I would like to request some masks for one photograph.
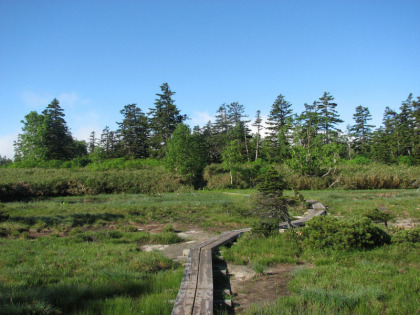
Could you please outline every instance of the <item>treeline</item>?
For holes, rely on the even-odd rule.
[[[254,162],[285,165],[296,174],[308,176],[327,176],[337,171],[337,167],[344,161],[359,164],[375,163],[416,165],[420,159],[420,96],[415,100],[411,93],[396,111],[386,107],[383,118],[383,125],[377,128],[370,124],[371,116],[368,107],[356,106],[353,121],[344,132],[337,127],[343,121],[337,112],[333,96],[327,92],[311,104],[304,104],[305,110],[301,113],[293,113],[292,104],[280,94],[272,105],[267,121],[263,121],[259,110],[254,119],[249,119],[245,113],[244,106],[236,102],[221,105],[216,112],[214,123],[210,121],[203,127],[196,126],[191,130],[185,123],[187,116],[181,114],[172,97],[175,93],[164,82],[153,106],[146,115],[135,103],[127,105],[120,111],[122,118],[114,132],[106,126],[100,135],[92,133],[88,142],[76,140],[71,135],[58,100],[54,99],[41,114],[33,111],[24,117],[22,132],[15,143],[15,162],[2,157],[1,164],[15,167],[52,165],[70,167],[98,166],[110,159],[121,159],[129,161],[152,158],[159,161],[191,181],[201,180],[206,165],[216,164],[229,174],[231,184],[234,185],[235,175],[243,164]],[[249,126],[254,126],[256,131],[252,133]]]

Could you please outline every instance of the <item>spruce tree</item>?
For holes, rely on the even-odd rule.
[[[124,117],[122,122],[118,123],[119,128],[117,131],[120,137],[120,144],[122,151],[122,155],[126,157],[143,158],[148,157],[148,139],[149,129],[146,115],[134,104],[130,104],[125,106],[120,112]]]
[[[149,116],[149,124],[151,132],[150,141],[150,154],[154,157],[161,158],[164,156],[167,143],[169,139],[179,123],[181,123],[186,119],[186,115],[181,115],[179,110],[176,106],[172,97],[176,93],[171,91],[168,84],[166,83],[160,85],[161,93],[156,94],[158,97],[155,102],[155,108],[150,109]]]
[[[330,143],[334,141],[337,137],[341,130],[336,127],[336,125],[343,122],[339,117],[338,113],[335,109],[337,104],[332,102],[335,98],[328,92],[324,92],[323,96],[319,98],[319,100],[317,103],[317,110],[319,111],[320,115],[319,129],[323,134],[323,143]]]
[[[267,123],[268,135],[266,139],[269,144],[269,154],[271,160],[279,162],[283,161],[289,157],[290,142],[289,139],[290,135],[289,134],[292,126],[293,120],[292,110],[291,108],[292,104],[285,100],[284,96],[280,94],[272,105],[268,118]]]
[[[263,129],[261,114],[260,110],[257,110],[256,118],[253,124],[252,125],[257,128],[256,136],[255,155],[255,161],[258,160],[260,149],[261,130]]]
[[[47,107],[43,112],[46,128],[46,132],[45,145],[47,148],[47,159],[50,160],[54,159],[59,160],[65,160],[74,157],[72,150],[73,139],[70,132],[64,119],[65,116],[64,111],[59,105],[59,101],[55,98]]]
[[[368,153],[368,147],[369,147],[368,143],[371,139],[372,133],[372,128],[376,127],[373,125],[369,125],[368,121],[372,119],[371,115],[368,108],[360,105],[356,107],[356,112],[353,116],[355,123],[350,129],[350,135],[353,139],[353,146],[355,151],[366,156]]]

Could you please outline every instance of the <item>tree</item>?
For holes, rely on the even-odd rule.
[[[64,119],[65,116],[64,111],[59,105],[59,101],[55,98],[47,107],[43,112],[44,117],[45,131],[45,136],[44,143],[47,148],[47,152],[46,156],[47,160],[57,159],[58,160],[63,160],[70,159],[75,157],[72,151],[73,145],[73,139],[70,132]]]
[[[413,137],[415,133],[415,123],[412,112],[413,108],[413,103],[412,94],[410,93],[407,99],[402,104],[400,107],[400,112],[396,116],[396,141],[398,149],[398,156],[409,155],[410,157],[413,153],[413,148],[416,144],[413,141]]]
[[[223,159],[222,165],[224,169],[229,171],[230,177],[230,184],[233,185],[233,177],[237,169],[237,165],[242,162],[243,162],[243,160],[241,152],[241,148],[238,140],[231,140],[225,147],[222,152],[222,161]]]
[[[158,97],[155,102],[155,108],[149,110],[149,125],[151,130],[150,145],[151,155],[158,158],[164,157],[166,146],[169,139],[179,123],[181,123],[186,119],[186,115],[180,115],[180,111],[176,106],[172,97],[175,93],[171,91],[168,84],[164,82],[160,87],[162,94],[156,94]]]
[[[295,135],[294,142],[303,146],[309,149],[313,146],[314,140],[318,135],[318,129],[320,120],[320,116],[317,110],[317,104],[315,100],[312,105],[304,104],[305,110],[298,116],[296,120],[295,131]]]
[[[271,160],[281,162],[289,157],[289,150],[290,146],[289,137],[289,132],[292,126],[293,119],[292,113],[291,104],[285,100],[284,96],[280,94],[277,98],[273,104],[269,114],[267,122],[268,136],[266,137],[270,148],[269,152]]]
[[[339,117],[338,113],[335,109],[337,104],[332,102],[335,98],[327,92],[324,92],[323,96],[319,98],[319,100],[317,103],[317,109],[320,114],[319,130],[323,132],[323,143],[329,143],[333,141],[341,131],[341,130],[336,127],[337,124],[344,122]]]
[[[130,104],[125,106],[120,112],[124,118],[122,122],[118,123],[119,128],[117,131],[120,137],[120,143],[123,156],[137,158],[144,158],[148,157],[148,139],[149,129],[146,115],[134,104]]]
[[[369,125],[368,121],[372,119],[368,108],[360,105],[356,107],[356,112],[353,116],[355,123],[350,129],[350,135],[353,139],[353,145],[356,151],[357,152],[362,154],[367,155],[368,147],[368,143],[371,139],[372,133],[372,128],[376,127],[373,125]]]
[[[100,151],[101,151],[99,155],[104,158],[112,158],[117,156],[117,150],[118,144],[117,146],[118,141],[115,135],[115,132],[110,130],[110,129],[107,125],[102,131],[99,143]]]
[[[47,148],[45,144],[46,130],[46,126],[44,122],[44,115],[38,114],[35,110],[26,115],[21,122],[23,125],[22,129],[23,133],[18,135],[18,140],[14,142],[15,152],[15,161],[30,160],[47,160]]]
[[[80,154],[84,155],[87,150],[82,148],[83,143],[79,142],[75,143],[64,119],[64,110],[61,108],[57,99],[54,99],[41,114],[33,111],[28,114],[22,122],[24,126],[22,128],[23,133],[18,135],[18,140],[14,143],[15,149],[15,157],[17,161],[22,160],[67,160],[76,157]]]
[[[418,159],[420,159],[420,145],[418,145],[420,142],[420,97],[417,97],[417,101],[414,100],[413,103],[412,117],[413,123],[414,132],[413,133],[413,144],[418,144],[413,146],[413,156]]]
[[[190,129],[187,125],[180,123],[173,133],[167,144],[166,156],[165,157],[165,162],[168,168],[180,174],[186,179],[193,182],[200,177],[203,170],[206,164],[206,152],[205,143],[201,139],[199,134],[192,134]]]
[[[97,142],[96,135],[95,131],[92,131],[89,138],[88,151],[89,153],[93,153],[95,150],[97,146]]]
[[[257,129],[256,136],[256,140],[255,157],[255,161],[258,160],[259,153],[260,149],[260,141],[261,135],[260,135],[262,128],[263,130],[261,114],[260,110],[257,110],[256,118],[255,121],[252,125],[256,127]]]
[[[288,205],[291,200],[283,196],[283,191],[288,187],[282,176],[273,168],[271,168],[264,174],[259,177],[257,188],[258,192],[255,198],[255,206],[254,213],[260,217],[266,219],[276,219],[279,224],[279,220],[285,220],[290,228],[292,226],[291,219],[288,210]]]

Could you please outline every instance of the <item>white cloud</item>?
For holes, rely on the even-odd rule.
[[[0,154],[1,156],[5,156],[8,158],[13,159],[14,155],[14,151],[13,142],[17,140],[17,138],[18,134],[16,132],[15,134],[11,134],[2,136],[0,136]]]
[[[91,102],[87,99],[82,98],[82,97],[75,92],[71,92],[69,93],[60,93],[57,98],[59,101],[61,105],[61,107],[64,107],[70,109],[74,109],[82,105],[84,106]]]
[[[198,126],[203,126],[210,121],[214,122],[214,116],[211,116],[207,111],[203,112],[201,112],[195,111],[191,117],[191,121],[193,126],[200,125]]]
[[[48,95],[42,95],[35,93],[31,91],[24,91],[21,96],[22,101],[29,107],[33,109],[42,109],[46,107],[52,100],[55,97],[52,97]]]
[[[90,100],[84,98],[74,91],[70,92],[62,92],[57,95],[43,94],[36,93],[32,91],[28,90],[22,93],[21,98],[26,105],[31,108],[36,109],[43,109],[47,107],[50,102],[56,97],[60,103],[60,107],[67,109],[74,109],[78,107],[84,106],[90,102]]]
[[[84,140],[88,141],[92,131],[95,131],[96,135],[94,135],[98,138],[103,128],[101,129],[99,121],[100,119],[100,115],[94,111],[88,111],[84,112],[78,112],[78,114],[71,115],[70,120],[71,118],[71,123],[68,124],[71,128],[73,137],[79,140]]]

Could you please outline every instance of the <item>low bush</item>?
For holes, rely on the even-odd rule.
[[[416,227],[417,228],[407,229],[399,229],[395,231],[392,235],[392,243],[400,244],[411,243],[416,243],[420,242],[420,228]]]
[[[271,235],[279,230],[278,225],[279,224],[278,220],[272,219],[263,219],[259,221],[254,223],[251,230],[253,234],[260,235],[267,237]]]
[[[160,193],[176,191],[184,187],[180,180],[179,176],[173,174],[161,167],[154,167],[137,170],[121,170],[99,171],[94,172],[83,169],[72,170],[62,169],[43,169],[39,168],[29,169],[0,169],[1,174],[0,179],[0,201],[9,201],[36,198],[59,196],[72,196],[107,193]]]
[[[371,248],[385,244],[390,243],[391,238],[386,232],[375,226],[371,220],[367,218],[364,218],[349,220],[340,219],[329,216],[322,216],[311,219],[302,230],[303,236],[303,243],[305,247],[316,249],[323,249],[330,248],[342,250],[363,249]]]

